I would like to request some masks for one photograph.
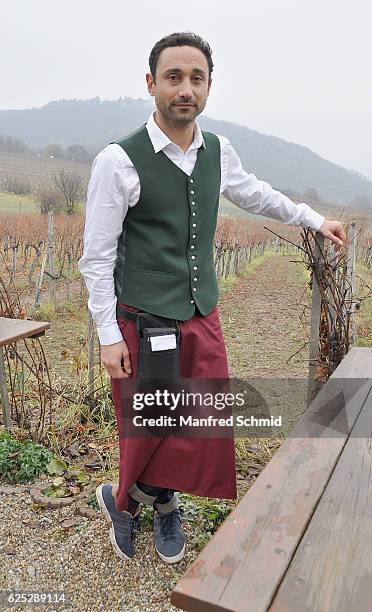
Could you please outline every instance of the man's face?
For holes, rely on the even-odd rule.
[[[165,118],[180,125],[184,125],[192,121],[204,110],[210,89],[211,82],[209,75],[208,63],[204,54],[198,48],[187,46],[167,47],[160,53],[157,64],[155,81],[150,73],[146,75],[149,94],[155,97],[156,107]]]

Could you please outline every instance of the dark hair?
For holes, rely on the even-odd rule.
[[[191,46],[200,50],[205,56],[208,62],[209,74],[210,79],[213,70],[212,51],[208,42],[198,35],[191,32],[182,32],[180,33],[173,33],[164,37],[157,42],[155,44],[151,51],[149,58],[149,63],[151,74],[155,81],[157,63],[160,54],[165,48],[177,46]]]

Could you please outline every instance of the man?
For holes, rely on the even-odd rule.
[[[201,131],[195,120],[205,107],[210,90],[213,65],[209,44],[193,33],[175,33],[157,41],[149,56],[150,71],[146,76],[148,91],[155,99],[156,109],[144,126],[128,137],[103,149],[95,159],[89,184],[84,239],[84,254],[78,265],[89,290],[88,305],[94,317],[101,346],[101,357],[110,375],[119,430],[121,423],[122,379],[137,376],[139,342],[135,319],[138,311],[178,321],[181,338],[180,362],[182,377],[194,379],[228,378],[226,353],[217,308],[218,293],[213,261],[213,241],[220,194],[242,208],[293,225],[317,229],[340,249],[346,239],[342,226],[338,221],[329,221],[305,204],[297,205],[266,183],[245,172],[235,151],[226,138]],[[208,497],[236,498],[234,444],[231,438],[190,439],[175,437],[145,439],[120,436],[119,485],[103,484],[97,488],[99,505],[111,525],[110,538],[115,551],[123,561],[134,557],[133,524],[141,503],[154,504],[155,547],[161,559],[168,563],[178,562],[184,554],[185,542],[179,514],[177,492],[181,491]]]

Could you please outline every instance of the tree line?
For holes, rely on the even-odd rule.
[[[87,148],[80,144],[72,144],[65,148],[63,148],[60,144],[54,143],[49,144],[45,147],[36,151],[31,149],[28,145],[18,138],[0,135],[0,151],[18,154],[38,154],[38,155],[50,158],[63,159],[78,163],[92,163],[95,153],[87,150]]]

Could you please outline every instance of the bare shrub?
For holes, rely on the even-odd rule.
[[[68,172],[64,170],[60,170],[54,177],[54,182],[56,187],[60,192],[64,199],[66,207],[66,212],[70,215],[76,212],[76,206],[79,200],[83,196],[84,190],[84,185],[82,177],[76,172]]]
[[[40,189],[37,195],[37,201],[39,205],[41,214],[46,214],[51,211],[58,213],[62,212],[64,207],[64,202],[63,198],[61,194],[57,189],[50,187],[44,187],[46,188]]]
[[[13,172],[4,172],[0,178],[1,190],[5,191],[19,195],[25,195],[31,193],[32,189],[31,182],[28,178],[19,175]]]

